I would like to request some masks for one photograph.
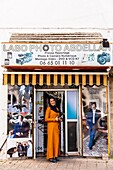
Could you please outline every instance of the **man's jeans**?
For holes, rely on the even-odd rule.
[[[88,146],[90,150],[91,148],[92,150],[92,146],[94,145],[94,139],[96,131],[95,125],[90,125],[89,128],[89,132],[90,138]]]

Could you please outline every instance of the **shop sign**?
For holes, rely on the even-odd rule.
[[[108,66],[112,65],[112,56],[111,51],[112,53],[111,47],[109,48],[103,48],[101,44],[3,44],[2,42],[2,65],[23,66],[27,66],[25,65],[32,66],[80,66]]]

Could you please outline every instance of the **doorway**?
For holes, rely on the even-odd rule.
[[[62,116],[63,120],[63,122],[61,122],[60,131],[60,152],[61,156],[67,155],[68,154],[72,154],[79,153],[79,141],[80,143],[79,135],[80,137],[79,132],[80,128],[79,127],[80,123],[79,122],[79,114],[78,102],[79,102],[78,98],[79,98],[78,94],[78,90],[68,90],[56,89],[58,90],[52,89],[54,90],[46,89],[47,90],[43,89],[44,90],[37,89],[35,95],[35,111],[34,118],[36,121],[36,126],[34,129],[34,146],[36,157],[40,156],[44,156],[46,155],[47,147],[47,125],[44,121],[45,115],[46,110],[49,105],[49,100],[50,96],[53,96],[55,98],[56,102],[56,106],[59,108],[61,116]]]

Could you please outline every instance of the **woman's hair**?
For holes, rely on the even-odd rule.
[[[54,99],[55,101],[55,98],[54,97],[50,95],[49,99]]]

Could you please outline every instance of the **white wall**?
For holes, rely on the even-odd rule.
[[[33,28],[33,27],[37,28],[44,27],[48,28],[51,27],[51,28],[55,27],[59,28],[63,27],[76,28],[107,28],[113,27],[113,11],[112,13],[113,0],[82,0],[54,0],[54,4],[52,0],[21,0],[0,0],[0,27],[20,28],[24,27],[24,28],[28,27]]]
[[[1,102],[0,117],[0,147],[1,147],[7,137],[7,86],[2,86],[1,88],[0,86],[1,91],[0,95],[1,93],[1,99],[0,104]],[[6,142],[3,148],[2,147],[2,152],[0,152],[0,159],[2,159],[6,158],[6,147],[7,143]]]
[[[3,68],[1,66],[1,57],[2,59],[1,52],[1,45],[0,47],[0,147],[1,147],[7,137],[7,86],[4,86],[2,85],[3,81],[3,75],[2,77]],[[0,159],[5,159],[6,157],[6,143],[5,146],[3,148],[2,152],[0,152]],[[1,35],[0,44],[1,42],[3,37]],[[0,34],[3,33],[1,30]]]

